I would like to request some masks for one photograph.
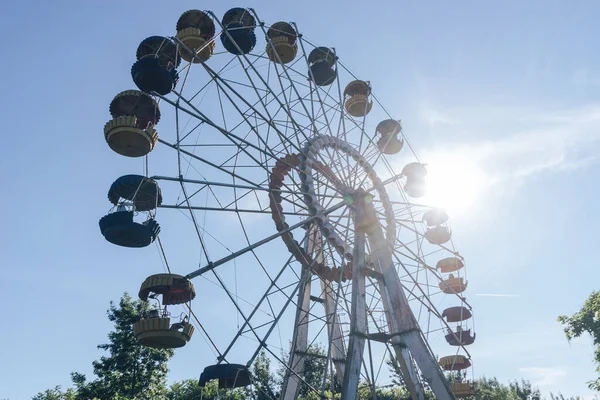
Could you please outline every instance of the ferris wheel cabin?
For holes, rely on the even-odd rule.
[[[425,180],[427,173],[426,165],[421,163],[413,162],[415,163],[410,163],[405,166],[402,171],[402,175],[406,176],[406,184],[404,185],[404,189],[408,196],[416,198],[423,197],[425,194],[426,185]]]
[[[250,53],[256,44],[256,36],[254,32],[256,24],[255,19],[247,9],[241,8],[233,8],[226,12],[222,19],[221,24],[223,27],[223,32],[220,37],[223,45],[227,51],[235,55],[241,55]]]
[[[171,39],[160,36],[154,36],[144,39],[140,44],[136,52],[137,62],[132,66],[131,73],[134,82],[138,88],[144,92],[149,93],[155,92],[161,95],[165,95],[171,92],[175,86],[179,77],[176,69],[179,65],[181,58],[175,44]]]
[[[158,139],[158,135],[154,127],[160,118],[160,113],[158,105],[154,99],[148,95],[140,91],[134,90],[129,90],[117,94],[111,103],[109,108],[112,118],[104,127],[104,131],[105,139],[111,149],[121,155],[129,157],[140,157],[148,154],[154,147]]]
[[[294,60],[298,51],[297,38],[297,34],[294,28],[287,22],[277,22],[271,26],[267,32],[267,38],[266,53],[270,60],[275,63],[286,64]]]
[[[162,204],[162,196],[160,188],[155,180],[141,175],[130,174],[132,175],[125,175],[115,180],[111,186],[108,193],[108,198],[111,203],[116,206],[122,202],[128,202],[132,204],[134,210],[139,211],[147,211],[154,210]]]
[[[463,306],[456,306],[450,307],[445,309],[442,314],[442,317],[445,318],[448,323],[452,323],[459,322],[467,320],[472,317],[471,311],[467,308]]]
[[[425,234],[425,238],[432,244],[440,245],[448,242],[451,238],[451,232],[447,225],[449,218],[448,214],[444,211],[440,209],[432,209],[423,214],[423,221],[428,228]]]
[[[198,385],[201,387],[205,387],[208,382],[217,379],[218,381],[218,387],[221,389],[230,389],[242,387],[250,385],[252,381],[251,375],[248,369],[245,365],[237,364],[217,364],[215,365],[207,366],[201,374]]]
[[[111,186],[108,192],[108,199],[115,207],[105,216],[100,219],[99,224],[102,235],[111,243],[119,246],[136,248],[149,246],[156,239],[160,231],[160,226],[151,213],[162,203],[162,196],[159,186],[154,180],[138,175],[126,175],[117,179]],[[140,222],[134,221],[135,214],[146,215],[145,221]]]
[[[337,76],[337,70],[335,66],[336,62],[336,57],[332,49],[325,47],[317,47],[311,51],[308,57],[309,71],[308,75],[315,85],[320,86],[327,86],[334,82],[334,81]]]
[[[400,152],[404,143],[402,139],[398,137],[402,129],[400,121],[392,119],[386,119],[379,123],[376,128],[376,133],[380,135],[377,145],[380,151],[385,154],[392,155]]]
[[[364,117],[372,110],[372,101],[368,98],[371,92],[371,88],[367,82],[359,80],[356,80],[349,83],[344,90],[345,104],[345,108],[348,113],[354,117]]]
[[[440,282],[439,286],[442,291],[447,294],[456,294],[461,293],[465,291],[467,287],[467,282],[465,282],[463,277],[456,277],[451,273],[448,278]]]
[[[464,261],[456,257],[448,257],[439,261],[436,265],[436,269],[440,270],[440,272],[445,273],[449,273],[457,271],[464,267]]]
[[[147,278],[143,283],[139,291],[139,298],[144,301],[151,299],[159,302],[158,307],[149,311],[137,322],[133,326],[134,333],[139,343],[152,348],[177,348],[185,346],[192,336],[194,331],[193,325],[188,322],[188,316],[172,324],[170,314],[167,310],[167,305],[173,305],[189,303],[195,296],[195,291],[192,283],[185,277],[174,274],[156,274]],[[162,303],[157,299],[162,295]]]
[[[176,39],[182,44],[178,44],[178,49],[180,57],[186,62],[199,63],[207,61],[213,54],[215,47],[214,34],[215,36],[215,25],[211,18],[205,13],[199,10],[188,10],[182,14],[177,22],[176,27],[177,32]]]

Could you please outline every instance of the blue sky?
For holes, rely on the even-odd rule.
[[[599,281],[596,227],[600,212],[596,204],[600,137],[600,78],[598,54],[591,41],[599,35],[596,17],[599,10],[596,2],[520,1],[501,2],[407,2],[303,1],[278,6],[260,0],[251,5],[265,21],[293,20],[312,42],[334,46],[341,59],[358,75],[370,81],[383,104],[402,118],[406,134],[424,160],[456,172],[452,191],[454,241],[468,261],[470,301],[476,311],[477,342],[471,348],[476,376],[496,376],[501,380],[528,378],[546,392],[559,390],[568,395],[590,395],[584,382],[594,377],[591,341],[586,338],[568,344],[555,317],[576,311]],[[0,335],[2,350],[0,398],[27,399],[36,393],[57,384],[68,385],[70,371],[91,372],[91,362],[101,354],[94,347],[105,340],[110,325],[104,316],[110,299],[117,300],[123,291],[135,292],[142,278],[162,268],[154,246],[134,254],[107,244],[98,232],[97,221],[108,209],[106,189],[117,176],[142,171],[140,162],[118,157],[107,148],[102,133],[112,96],[133,86],[129,73],[138,41],[153,34],[171,34],[180,12],[200,6],[195,2],[90,2],[62,1],[1,4],[0,22],[5,60],[0,66],[3,78],[4,147],[2,151],[4,224],[0,262],[7,318]],[[197,377],[208,361],[199,336],[195,345],[179,351],[170,364],[170,380]],[[202,5],[220,15],[238,3],[221,1]],[[194,307],[211,309],[215,303],[199,295]]]

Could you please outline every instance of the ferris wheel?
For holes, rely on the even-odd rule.
[[[472,310],[463,294],[467,288],[465,261],[452,244],[448,213],[419,203],[426,190],[427,169],[408,142],[397,115],[390,114],[378,100],[370,83],[352,74],[333,47],[320,47],[305,37],[293,22],[264,23],[253,9],[233,8],[219,18],[209,11],[188,10],[175,23],[174,36],[152,36],[140,41],[131,73],[137,89],[119,92],[110,103],[111,120],[103,127],[107,144],[119,155],[142,160],[145,173],[120,176],[110,187],[108,197],[114,208],[99,221],[102,235],[114,245],[137,248],[156,244],[166,272],[156,271],[141,284],[139,298],[158,305],[134,325],[134,333],[142,346],[195,349],[190,341],[195,332],[204,339],[194,343],[215,358],[202,357],[200,386],[217,378],[222,389],[253,385],[250,366],[262,350],[268,354],[274,367],[284,372],[280,399],[296,399],[308,390],[321,394],[334,379],[341,388],[342,399],[355,399],[360,384],[375,388],[389,383],[386,361],[393,355],[413,399],[422,399],[429,387],[440,400],[472,395],[473,389],[464,372],[472,366],[467,346],[473,343]],[[305,380],[305,365],[311,357],[325,358],[326,371],[318,387]],[[459,379],[449,383],[444,371],[460,371]],[[322,346],[325,355],[314,353],[315,346]]]

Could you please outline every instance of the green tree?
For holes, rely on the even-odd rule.
[[[404,387],[405,383],[401,371],[400,365],[397,359],[394,355],[390,355],[390,358],[386,362],[387,365],[391,374],[390,377],[392,380],[392,384],[400,387]]]
[[[579,396],[571,397],[566,397],[559,392],[556,396],[552,393],[550,393],[550,400],[581,400],[583,399]],[[597,399],[597,397],[594,398]]]
[[[308,347],[304,366],[305,370],[304,377],[305,381],[312,387],[320,391],[322,386],[323,380],[327,367],[327,354],[325,348],[317,344],[314,344]],[[336,388],[332,388],[332,383],[337,381],[337,376],[334,374],[329,373],[326,383],[326,390],[338,389]],[[304,397],[310,392],[315,393],[312,389],[306,385],[302,385],[300,392],[300,395]]]
[[[112,301],[107,314],[110,321],[114,323],[114,330],[108,333],[109,343],[99,345],[98,348],[108,352],[108,356],[103,356],[98,360],[93,362],[93,371],[97,378],[88,382],[84,374],[72,373],[72,379],[79,395],[86,399],[96,397],[104,399],[111,399],[117,396],[122,396],[134,399],[154,399],[164,395],[166,391],[167,362],[173,355],[173,349],[155,349],[139,345],[134,335],[132,325],[144,314],[148,312],[150,307],[148,302],[133,300],[128,294],[124,294],[120,300],[117,307]]]
[[[172,385],[167,393],[166,398],[169,400],[186,400],[191,399],[202,398],[203,393],[203,389],[198,385],[198,381],[194,379],[190,379],[179,382]]]
[[[475,399],[498,400],[541,400],[542,398],[539,389],[533,387],[533,385],[528,381],[524,380],[511,382],[507,385],[500,383],[497,378],[489,378],[483,377],[475,381]]]
[[[541,394],[539,389],[533,387],[530,382],[522,379],[521,382],[515,381],[509,383],[509,389],[514,399],[525,400],[541,400]]]
[[[307,349],[306,353],[304,369],[304,379],[307,384],[301,387],[299,400],[321,400],[320,393],[325,373],[327,367],[326,352],[325,348],[317,344],[313,344]],[[401,385],[395,385],[390,387],[375,388],[375,391],[377,400],[411,400],[409,392]],[[327,399],[341,399],[341,386],[337,379],[337,375],[330,372],[326,381],[324,396]],[[360,384],[358,392],[358,400],[373,400],[372,387],[364,382]],[[394,359],[390,359],[388,365],[392,374],[393,382],[398,383],[403,382],[399,368]],[[285,368],[278,370],[278,382],[282,381],[285,374]],[[426,399],[434,399],[433,395],[428,390]],[[308,385],[309,385],[320,392],[316,393]]]
[[[166,386],[167,362],[173,355],[173,349],[153,349],[139,345],[134,335],[132,326],[144,313],[148,312],[150,307],[148,303],[138,300],[133,300],[126,292],[120,300],[118,306],[111,302],[107,314],[110,321],[114,323],[114,330],[108,333],[108,343],[99,345],[98,348],[109,353],[92,363],[95,379],[88,381],[85,375],[76,372],[72,373],[71,378],[76,390],[70,389],[64,392],[58,387],[39,394],[33,399],[38,400],[72,400],[109,399],[113,400],[122,399],[138,400],[164,398],[167,390]]]
[[[319,398],[327,365],[326,350],[322,345],[316,344],[310,344],[306,350],[304,360],[304,376],[303,378],[306,384],[301,384],[299,400],[310,400]],[[325,384],[325,398],[334,398],[336,393],[341,392],[341,385],[334,372],[333,377],[329,370]],[[286,374],[287,368],[283,366],[277,371],[277,377],[276,381],[280,387]],[[288,359],[286,355],[284,358],[286,365]],[[318,395],[312,388],[316,389],[319,393]]]
[[[510,398],[510,390],[507,386],[502,384],[495,378],[489,378],[483,377],[477,381],[475,388],[476,388],[475,392],[476,394],[475,398],[480,398],[490,400],[506,400]]]
[[[32,398],[32,400],[76,400],[76,395],[73,389],[67,389],[64,393],[59,385],[55,387],[47,390],[43,392],[39,393]]]
[[[389,393],[383,392],[380,394],[383,396],[388,396],[390,395],[397,396],[392,398],[412,400],[409,392],[405,385],[405,382],[402,374],[400,365],[397,359],[394,355],[390,355],[390,357],[386,363],[388,366],[393,385]],[[422,377],[421,382],[423,386],[425,398],[428,399],[436,399],[429,385],[424,377]],[[459,370],[453,375],[447,373],[447,377],[451,383],[455,381],[462,382],[462,375]],[[459,378],[453,378],[452,376],[455,376]]]
[[[166,400],[195,400],[199,399],[208,400],[213,400],[225,398],[229,400],[244,400],[248,398],[248,392],[244,389],[226,390],[218,388],[218,381],[216,380],[209,383],[203,388],[198,385],[198,381],[194,379],[188,379],[174,384],[171,386],[166,395]]]
[[[254,361],[252,369],[253,383],[253,390],[251,391],[250,398],[254,400],[274,400],[279,398],[281,381],[278,376],[276,377],[271,371],[271,362],[265,351],[263,349],[258,355]]]
[[[563,326],[566,336],[569,341],[574,338],[580,337],[582,334],[587,333],[593,338],[593,343],[595,348],[594,359],[597,365],[596,371],[600,374],[600,292],[596,291],[589,296],[580,310],[571,316],[559,316],[558,320]],[[587,383],[590,389],[600,391],[600,377]]]

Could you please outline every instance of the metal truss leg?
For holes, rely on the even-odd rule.
[[[395,354],[396,359],[399,365],[406,386],[410,393],[413,400],[425,400],[424,391],[413,363],[408,349],[400,344],[398,337],[393,337],[391,341]],[[399,331],[398,328],[399,324],[395,317],[396,315],[392,308],[389,296],[383,280],[379,280],[379,291],[381,295],[383,305],[387,321],[388,330],[390,333]],[[375,262],[375,270],[380,272],[379,263]]]
[[[331,356],[336,372],[337,377],[339,382],[343,382],[345,367],[345,357],[346,359],[345,349],[341,327],[339,323],[339,318],[336,314],[335,303],[335,297],[331,286],[321,280],[322,297],[324,301],[324,307],[327,320],[328,337],[331,344]]]
[[[301,380],[300,378],[304,376],[304,367],[308,342],[309,317],[308,312],[310,308],[311,280],[311,271],[302,268],[300,286],[298,294],[298,303],[292,340],[289,359],[289,367],[283,381],[281,396],[281,400],[296,400],[299,396]],[[309,254],[314,250],[314,239],[317,227],[313,225],[306,233],[307,237],[305,249]]]
[[[350,331],[349,341],[344,378],[342,385],[342,399],[357,399],[357,395],[364,350],[367,322],[365,288],[365,277],[363,273],[363,269],[365,264],[365,246],[364,213],[363,198],[355,200],[354,243],[354,248],[352,264],[352,273],[353,271],[351,302]]]
[[[365,204],[365,220],[372,221],[368,226],[367,233],[371,250],[371,256],[376,268],[383,276],[383,286],[382,295],[386,298],[387,308],[391,311],[388,315],[391,327],[392,343],[396,351],[397,357],[403,371],[403,376],[411,392],[412,397],[417,400],[421,398],[423,390],[419,388],[420,383],[412,364],[411,357],[417,364],[424,378],[429,384],[438,400],[456,400],[447,381],[436,360],[426,344],[403,291],[401,283],[393,263],[390,245],[384,237],[381,227],[378,223],[375,210],[372,204]]]

